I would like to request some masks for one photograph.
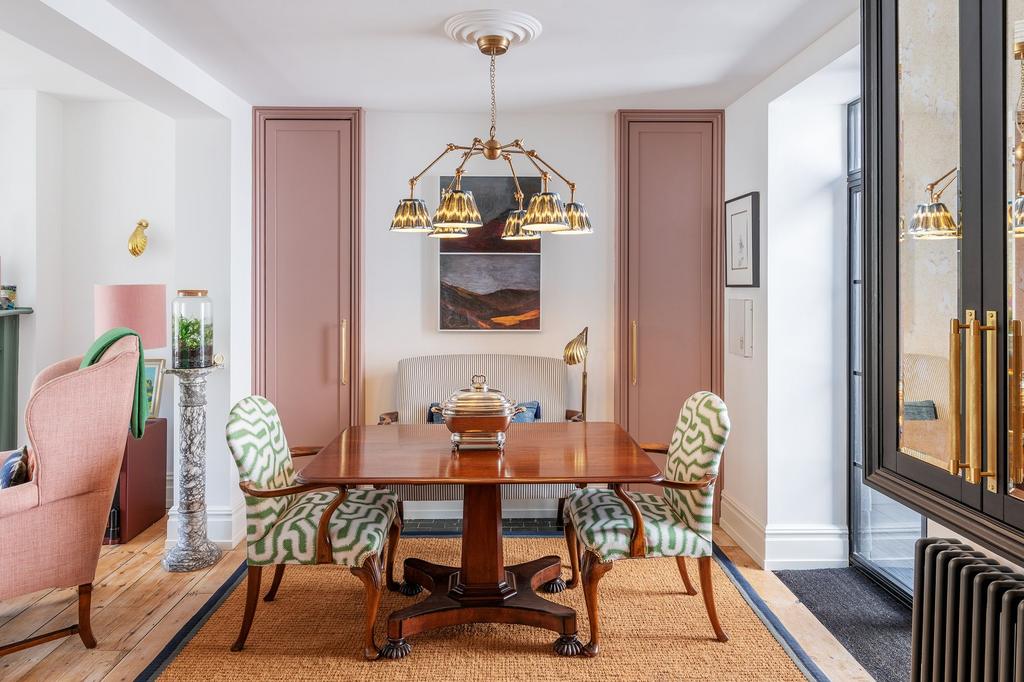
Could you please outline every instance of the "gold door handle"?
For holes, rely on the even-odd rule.
[[[1021,374],[1024,363],[1024,333],[1022,333],[1022,324],[1020,320],[1011,320],[1010,325],[1011,353],[1008,383],[1008,403],[1009,423],[1008,427],[1009,447],[1009,477],[1011,486],[1020,483],[1024,477],[1024,463],[1022,457],[1024,446],[1024,417],[1021,410]]]
[[[638,377],[638,362],[637,358],[638,330],[638,322],[634,319],[631,324],[631,381],[632,385],[637,385]]]
[[[349,380],[348,373],[348,321],[346,317],[340,324],[340,354],[339,359],[341,379],[341,385],[347,385]]]
[[[949,351],[949,375],[948,388],[949,392],[948,467],[949,474],[959,475],[960,470],[967,467],[962,460],[961,436],[962,426],[961,381],[961,352],[962,348],[961,335],[961,330],[968,328],[970,324],[961,324],[957,317],[950,320]],[[966,318],[969,322],[974,316],[973,311],[967,311]]]
[[[971,320],[968,329],[966,356],[967,366],[965,374],[967,397],[967,420],[966,435],[968,454],[967,481],[976,485],[984,478],[995,478],[995,459],[997,444],[997,358],[996,311],[987,311],[986,320],[987,324],[983,325],[976,319]],[[986,352],[985,401],[986,451],[988,467],[982,465],[982,394],[981,331],[985,332]]]

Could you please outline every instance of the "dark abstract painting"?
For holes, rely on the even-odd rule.
[[[440,258],[440,331],[469,330],[525,330],[536,331],[540,329],[540,254],[447,253],[441,253]]]
[[[515,186],[512,177],[492,177],[464,176],[461,183],[462,188],[472,192],[482,218],[483,226],[469,230],[469,236],[465,238],[440,240],[440,253],[540,253],[541,240],[507,241],[500,238],[509,212],[519,207],[514,198]],[[528,204],[531,196],[541,191],[540,177],[520,177],[519,182],[524,195],[524,209]],[[449,186],[452,176],[441,176],[440,181],[441,190]]]

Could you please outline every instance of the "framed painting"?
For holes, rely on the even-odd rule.
[[[518,253],[440,253],[439,331],[493,331],[497,330],[540,331],[540,254]]]
[[[725,201],[726,287],[759,287],[759,192],[751,192]]]
[[[149,416],[154,417],[158,416],[159,411],[165,365],[165,359],[146,359],[144,365],[144,381],[146,396],[149,407]]]
[[[515,198],[515,182],[511,176],[462,177],[462,188],[473,193],[483,225],[469,230],[469,237],[439,240],[439,331],[540,331],[541,240],[502,240],[501,236],[509,212],[518,208]],[[519,177],[519,183],[524,195],[524,207],[532,195],[541,191],[540,177]],[[453,181],[451,176],[441,176],[439,189],[443,191]]]

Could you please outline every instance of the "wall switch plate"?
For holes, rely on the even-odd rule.
[[[753,299],[728,299],[728,345],[730,354],[749,358],[753,356]]]

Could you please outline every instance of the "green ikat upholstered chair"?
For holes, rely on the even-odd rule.
[[[296,485],[291,455],[276,408],[264,397],[250,396],[237,403],[231,410],[226,429],[228,445],[239,469],[241,490],[245,493],[247,521],[247,598],[240,635],[230,649],[237,652],[243,648],[251,626],[259,597],[261,573],[264,566],[274,565],[275,571],[271,586],[263,600],[274,601],[287,565],[329,563],[348,567],[364,584],[366,591],[366,629],[363,654],[368,659],[378,658],[378,651],[374,642],[374,626],[382,591],[382,554],[387,546],[386,582],[389,589],[398,590],[398,585],[393,578],[393,565],[402,524],[397,514],[397,495],[386,489],[350,490],[342,485],[330,491],[319,485]]]
[[[627,558],[674,557],[688,596],[696,594],[687,572],[686,557],[696,557],[705,607],[718,640],[724,642],[728,639],[718,620],[712,586],[712,511],[714,486],[730,427],[726,406],[719,397],[709,392],[698,392],[688,399],[681,410],[670,445],[642,444],[645,451],[667,453],[664,496],[624,490],[616,483],[608,489],[582,488],[567,498],[565,532],[572,572],[568,587],[575,588],[580,582],[580,558],[582,554],[582,578],[592,639],[583,651],[593,657],[599,651],[599,633],[597,587],[600,578],[611,569],[614,561]]]

